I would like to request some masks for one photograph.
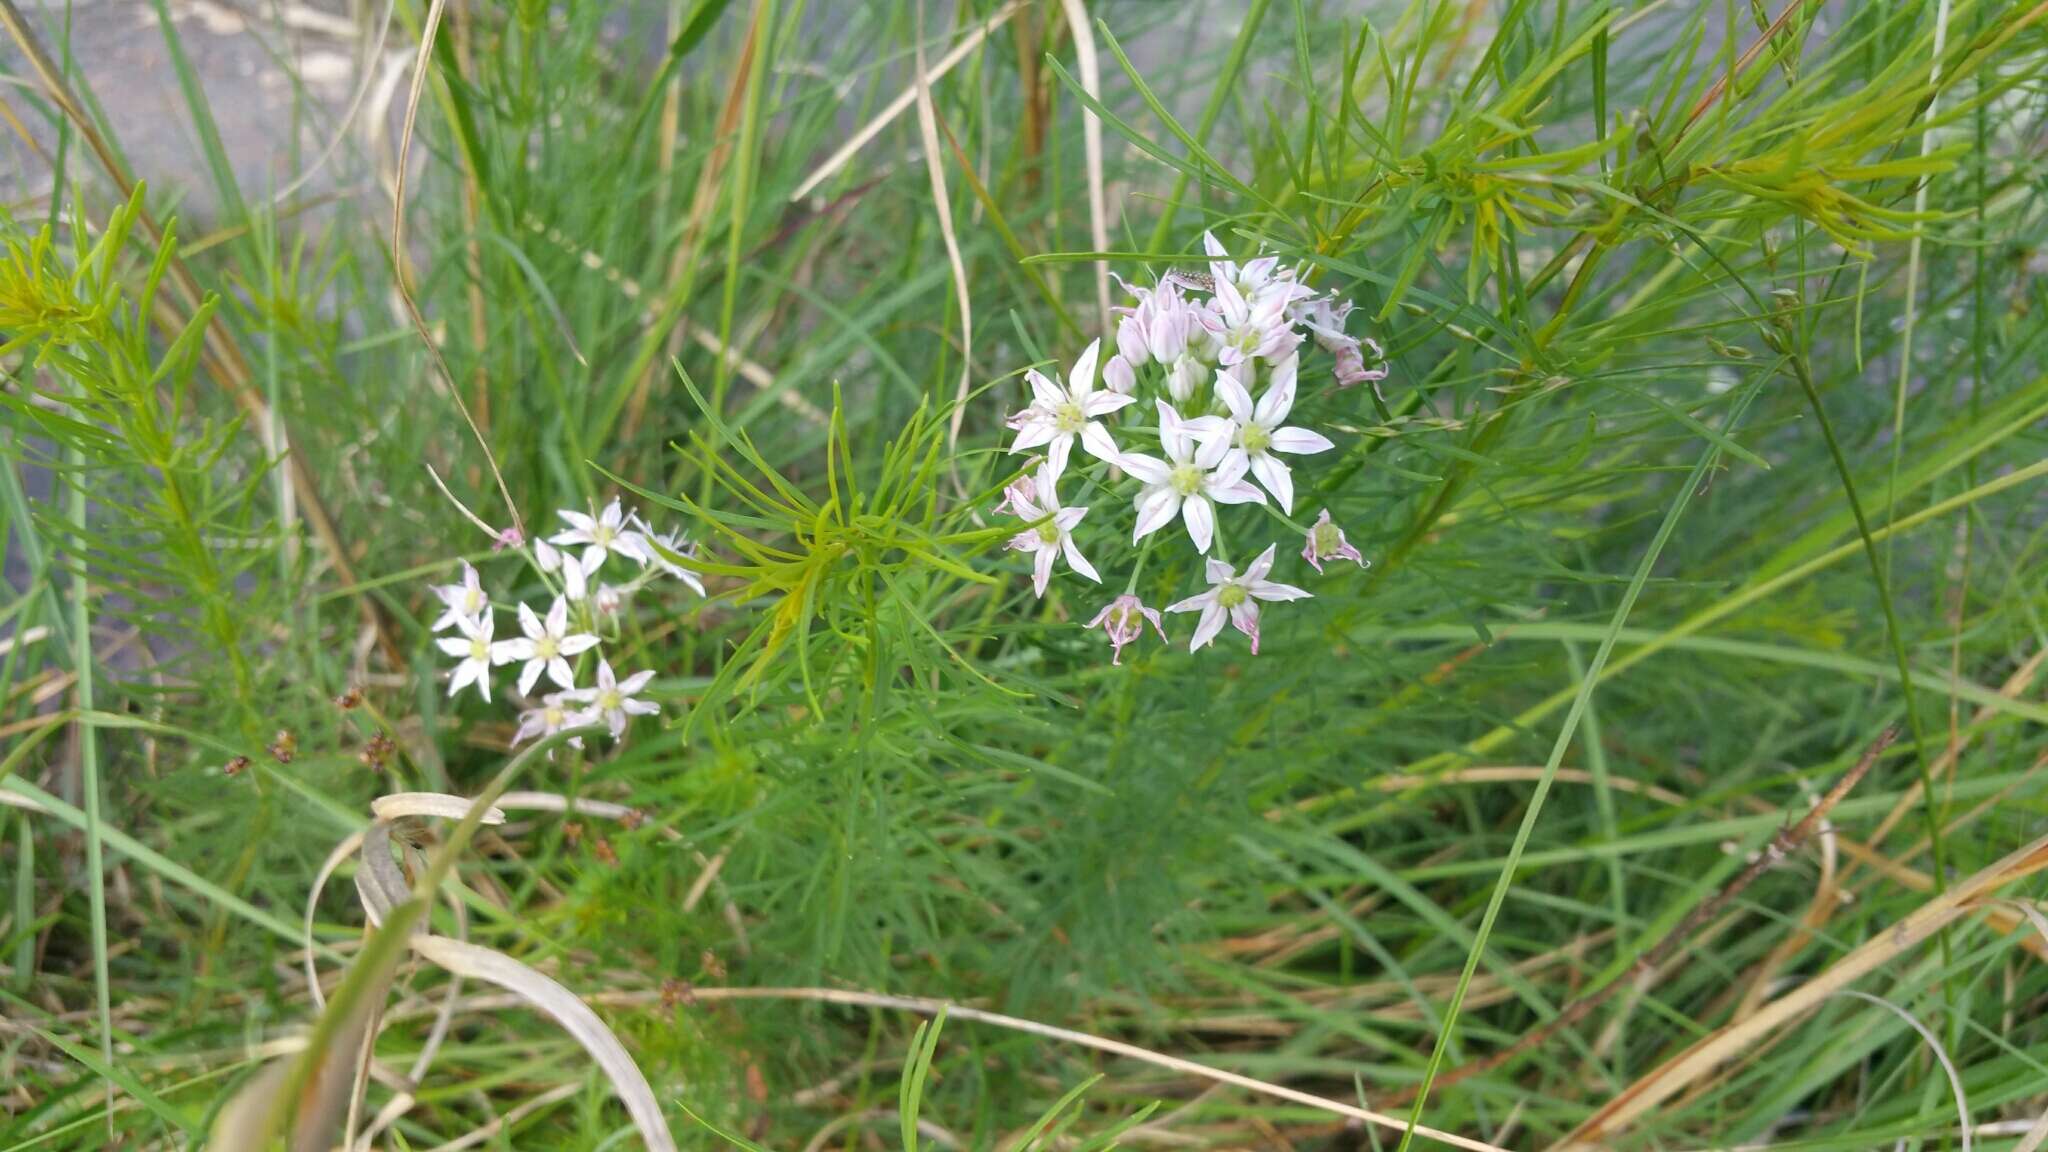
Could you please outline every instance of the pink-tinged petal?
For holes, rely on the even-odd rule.
[[[1102,582],[1098,572],[1080,552],[1070,537],[1061,542],[1061,550],[1071,570],[1096,583]]]
[[[565,594],[571,600],[580,601],[585,599],[588,593],[587,574],[580,561],[576,557],[564,556],[561,565]]]
[[[1307,535],[1304,548],[1301,554],[1304,560],[1310,563],[1320,575],[1323,571],[1320,558],[1317,553],[1314,537],[1312,532]]]
[[[1246,600],[1231,609],[1229,614],[1232,625],[1249,638],[1251,654],[1257,655],[1259,646],[1259,611],[1256,601]]]
[[[1150,349],[1146,334],[1146,326],[1137,316],[1125,316],[1119,322],[1116,336],[1120,355],[1125,362],[1126,370],[1135,365],[1142,365],[1150,359]],[[1105,378],[1108,383],[1109,373],[1105,372]]]
[[[654,715],[659,713],[660,707],[658,703],[642,700],[627,700],[622,703],[622,710],[631,715]]]
[[[1192,462],[1200,469],[1207,471],[1219,468],[1232,452],[1231,427],[1225,422],[1220,432],[1213,429],[1199,438]],[[1211,416],[1203,419],[1216,419]]]
[[[592,543],[584,551],[581,558],[581,566],[586,575],[596,571],[603,563],[607,555],[607,549]]]
[[[1190,642],[1189,651],[1194,652],[1209,644],[1220,634],[1226,619],[1226,612],[1218,603],[1211,601],[1204,609]]]
[[[611,549],[645,566],[653,561],[653,555],[647,548],[644,542],[636,533],[622,532],[613,541]]]
[[[1068,393],[1076,399],[1085,397],[1094,391],[1100,348],[1100,338],[1092,341],[1076,361],[1067,379]]]
[[[575,656],[596,647],[600,642],[598,637],[588,634],[575,634],[564,637],[559,643],[557,650],[565,656]]]
[[[1270,544],[1246,567],[1243,579],[1246,583],[1261,581],[1269,573],[1274,562],[1276,545]]]
[[[1216,589],[1212,588],[1199,594],[1168,605],[1164,610],[1169,613],[1181,613],[1205,610],[1216,603]]]
[[[1258,481],[1275,500],[1283,512],[1291,513],[1293,487],[1289,468],[1273,455],[1262,454],[1250,460],[1251,471]]]
[[[1053,519],[1054,524],[1062,534],[1069,534],[1084,519],[1089,509],[1085,507],[1078,508],[1063,508],[1056,513]]]
[[[1141,615],[1151,623],[1163,643],[1168,639],[1164,632],[1160,612],[1154,609],[1144,607],[1141,603],[1134,606]]]
[[[1270,428],[1280,423],[1290,411],[1296,396],[1298,372],[1298,356],[1290,356],[1278,364],[1272,372],[1269,386],[1258,402],[1255,417],[1258,423]]]
[[[1234,578],[1235,570],[1233,566],[1219,559],[1210,558],[1205,561],[1205,578],[1213,585],[1219,585]]]
[[[1205,253],[1211,257],[1220,260],[1229,258],[1227,251],[1209,230],[1203,233],[1203,242]]]
[[[1121,453],[1106,426],[1098,422],[1090,421],[1084,425],[1080,437],[1084,449],[1091,455],[1107,463],[1116,464],[1121,458]],[[1104,392],[1097,395],[1110,395]]]
[[[1221,504],[1235,504],[1266,503],[1266,497],[1259,489],[1247,482],[1241,480],[1228,486],[1211,486],[1204,492],[1208,499]]]
[[[1271,432],[1271,451],[1301,455],[1321,453],[1335,447],[1334,443],[1322,435],[1311,430],[1299,427],[1282,427]]]
[[[617,709],[606,714],[606,718],[611,737],[616,741],[622,738],[628,723],[627,716],[623,709]]]
[[[529,661],[522,670],[517,685],[518,693],[523,696],[530,695],[533,686],[543,670],[543,664],[539,661]]]
[[[560,636],[566,632],[568,623],[568,610],[566,601],[559,596],[553,600],[546,618],[546,630],[548,634]]]
[[[597,675],[597,687],[600,691],[615,688],[617,684],[614,671],[607,660],[601,658]],[[591,695],[591,699],[595,700],[595,695]]]
[[[1261,580],[1248,582],[1247,593],[1255,599],[1273,602],[1286,602],[1312,598],[1312,594],[1298,587]]]
[[[1217,277],[1214,287],[1220,314],[1233,328],[1242,325],[1251,318],[1251,307],[1234,285],[1225,277]]]
[[[1046,468],[1042,468],[1033,476],[1033,489],[1037,508],[1031,518],[1036,519],[1049,513],[1057,512],[1060,508],[1057,492],[1057,474]]]
[[[1135,375],[1131,362],[1124,356],[1120,354],[1112,357],[1103,370],[1103,383],[1109,393],[1129,397],[1136,387]]]
[[[1241,449],[1231,449],[1226,451],[1216,463],[1214,469],[1205,479],[1205,485],[1214,488],[1225,488],[1233,486],[1244,477],[1249,468],[1249,455]]]
[[[631,695],[639,692],[654,678],[654,672],[650,670],[642,670],[617,683],[616,688],[622,695]]]
[[[1133,453],[1122,453],[1117,462],[1127,473],[1144,484],[1154,486],[1166,484],[1171,474],[1171,467],[1163,461],[1149,455]]]
[[[598,523],[590,516],[581,512],[563,509],[558,511],[559,517],[570,525],[575,532],[584,534],[583,539],[577,539],[576,543],[586,542],[589,534],[595,531]],[[568,536],[573,533],[563,533]]]
[[[1267,256],[1254,259],[1244,264],[1239,277],[1247,283],[1263,284],[1270,278],[1278,265],[1278,256]]]
[[[1120,606],[1119,601],[1113,601],[1104,606],[1084,627],[1089,629],[1100,627],[1113,611],[1117,610]]]
[[[1135,397],[1120,391],[1101,391],[1089,394],[1080,404],[1081,412],[1090,417],[1098,417],[1117,411],[1137,401]]]
[[[1168,459],[1176,461],[1186,460],[1192,455],[1193,447],[1190,436],[1183,427],[1184,423],[1178,411],[1170,404],[1163,400],[1155,400],[1159,421],[1159,433],[1162,450]]]
[[[1007,550],[1022,551],[1038,551],[1042,543],[1035,528],[1015,534],[1006,543]]]
[[[1208,500],[1200,496],[1193,496],[1184,501],[1182,513],[1188,535],[1199,553],[1206,554],[1212,544],[1215,525],[1214,510]]]
[[[1018,453],[1053,443],[1053,424],[1047,420],[1027,420],[1021,424],[1012,424],[1018,431],[1018,438],[1010,442],[1010,452]]]
[[[605,507],[599,518],[601,525],[615,530],[620,529],[624,524],[625,517],[619,500],[615,498]]]
[[[573,670],[565,658],[558,656],[547,663],[547,672],[550,678],[559,688],[574,688]],[[522,686],[521,693],[526,694],[529,688]]]
[[[436,646],[446,655],[458,657],[466,657],[470,648],[470,641],[465,637],[449,637],[436,640]]]
[[[1182,510],[1182,497],[1169,487],[1152,487],[1145,490],[1140,496],[1137,503],[1138,514],[1133,536],[1133,543],[1169,524]]]
[[[541,620],[526,603],[520,603],[517,607],[518,622],[525,635],[530,638],[537,639],[547,633]]]
[[[1217,394],[1223,401],[1233,420],[1240,425],[1249,423],[1253,420],[1254,406],[1251,396],[1233,373],[1219,370],[1214,381]]]
[[[1055,479],[1064,473],[1068,463],[1074,440],[1074,435],[1070,433],[1058,434],[1047,446],[1047,460],[1041,471]]]
[[[1033,586],[1035,595],[1040,598],[1044,596],[1049,584],[1054,560],[1058,551],[1053,548],[1043,548],[1035,553],[1033,563]]]
[[[1265,333],[1261,342],[1254,351],[1255,356],[1270,363],[1278,363],[1297,354],[1303,339],[1285,327],[1277,327]]]
[[[1187,307],[1176,300],[1170,309],[1164,310],[1152,320],[1146,332],[1149,349],[1153,358],[1163,365],[1168,365],[1186,351],[1191,319]]]
[[[1052,380],[1036,370],[1027,370],[1026,379],[1037,405],[1049,409],[1066,402],[1065,392]]]

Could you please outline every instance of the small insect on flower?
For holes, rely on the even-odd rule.
[[[585,576],[594,574],[609,555],[616,553],[644,566],[650,562],[650,554],[641,535],[630,527],[619,500],[614,499],[595,517],[571,510],[559,510],[558,515],[572,527],[552,537],[553,544],[564,549],[583,545],[582,566]]]
[[[1113,665],[1120,665],[1121,649],[1141,637],[1144,624],[1149,622],[1163,643],[1168,641],[1164,633],[1159,611],[1145,606],[1137,596],[1126,592],[1105,606],[1085,627],[1092,629],[1100,626],[1113,647]]]
[[[1087,452],[1106,462],[1117,463],[1119,452],[1107,428],[1095,418],[1118,410],[1135,401],[1133,396],[1095,389],[1100,340],[1092,341],[1074,364],[1064,384],[1033,370],[1025,376],[1033,392],[1033,403],[1013,415],[1006,424],[1018,433],[1009,450],[1012,454],[1043,446],[1047,449],[1047,466],[1055,478],[1064,472],[1077,436]]]
[[[492,644],[494,662],[526,662],[517,684],[520,695],[528,695],[544,670],[555,684],[564,689],[575,687],[573,673],[568,659],[596,646],[600,642],[595,635],[569,632],[567,600],[557,596],[543,620],[525,603],[518,605],[518,617],[524,636]]]
[[[510,659],[509,654],[500,658],[502,650],[493,644],[494,619],[490,612],[474,619],[466,619],[459,624],[463,636],[444,638],[436,643],[443,653],[460,658],[451,678],[448,694],[451,698],[464,687],[474,683],[483,699],[489,701],[491,693],[489,670],[492,665],[503,663]]]
[[[1226,619],[1249,638],[1252,655],[1258,654],[1260,631],[1260,602],[1281,602],[1310,598],[1311,594],[1299,588],[1265,580],[1274,560],[1275,546],[1269,545],[1239,576],[1229,564],[1213,559],[1207,561],[1206,574],[1212,586],[1208,591],[1168,606],[1166,612],[1202,612],[1188,650],[1195,651],[1209,644],[1220,632]]]
[[[464,562],[462,582],[456,584],[437,586],[431,589],[445,606],[443,613],[432,625],[432,631],[440,632],[452,627],[460,627],[463,622],[472,620],[485,613],[489,606],[488,598],[481,588],[479,575],[474,567]]]
[[[1213,503],[1264,503],[1262,494],[1243,479],[1249,463],[1231,452],[1230,425],[1214,416],[1185,420],[1171,404],[1157,400],[1160,423],[1159,433],[1165,460],[1141,454],[1125,454],[1119,463],[1144,485],[1136,501],[1137,519],[1133,536],[1134,543],[1181,516],[1197,551],[1206,554],[1213,538],[1215,522]]]
[[[638,672],[622,681],[617,680],[608,661],[600,660],[597,676],[597,683],[594,687],[572,690],[561,694],[565,700],[586,705],[575,719],[576,723],[593,723],[601,720],[607,724],[614,740],[622,738],[631,715],[651,715],[659,712],[658,704],[634,698],[655,675],[650,669]]]
[[[1291,512],[1293,485],[1290,469],[1275,453],[1300,455],[1322,453],[1335,446],[1329,439],[1307,428],[1282,426],[1295,400],[1298,356],[1290,355],[1273,370],[1268,388],[1256,403],[1231,371],[1218,371],[1216,389],[1229,411],[1232,427],[1231,454],[1242,458],[1246,467],[1285,512]]]
[[[1033,586],[1035,594],[1042,598],[1047,590],[1056,556],[1065,555],[1069,568],[1094,582],[1100,583],[1099,574],[1080,552],[1071,533],[1087,514],[1088,508],[1062,508],[1056,494],[1056,481],[1048,464],[1036,472],[1033,494],[1027,500],[1012,492],[1007,502],[1021,517],[1042,522],[1012,537],[1008,544],[1009,549],[1033,553]]]
[[[1306,541],[1302,556],[1321,574],[1323,559],[1344,559],[1353,561],[1361,568],[1370,567],[1370,562],[1364,559],[1356,547],[1349,543],[1342,529],[1333,523],[1328,509],[1324,508],[1306,534]]]

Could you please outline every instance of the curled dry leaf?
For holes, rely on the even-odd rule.
[[[619,1040],[588,1006],[566,988],[525,964],[493,950],[447,938],[424,935],[413,938],[410,946],[420,956],[455,975],[484,982],[508,990],[555,1020],[592,1055],[625,1105],[647,1147],[655,1152],[675,1152],[676,1147],[653,1091]]]
[[[381,927],[392,910],[411,898],[411,888],[390,851],[391,845],[388,827],[380,822],[365,832],[362,845],[362,863],[356,872],[355,884],[365,912],[373,926]]]

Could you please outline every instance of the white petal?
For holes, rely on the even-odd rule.
[[[1274,562],[1276,545],[1269,544],[1247,567],[1244,574],[1244,580],[1249,583],[1263,580],[1270,571]]]
[[[1082,555],[1070,537],[1063,539],[1061,550],[1071,569],[1093,582],[1101,583],[1099,574],[1089,561]]]
[[[1215,603],[1217,594],[1215,588],[1169,605],[1163,610],[1169,613],[1182,613],[1201,610]],[[1211,564],[1217,563],[1212,560]]]
[[[526,663],[522,669],[518,682],[518,692],[522,695],[530,695],[534,684],[538,679],[544,668],[543,661],[533,660]]]
[[[1207,499],[1201,496],[1187,498],[1182,507],[1182,513],[1188,535],[1199,553],[1207,554],[1213,539],[1215,524],[1213,507]]]
[[[1334,447],[1334,443],[1322,435],[1311,430],[1299,427],[1282,427],[1271,432],[1271,451],[1293,454],[1313,454],[1327,451]]]
[[[1290,469],[1275,456],[1263,454],[1250,459],[1251,472],[1274,498],[1283,512],[1291,512],[1293,490]]]
[[[1115,464],[1121,459],[1121,453],[1106,426],[1096,421],[1090,421],[1084,425],[1081,435],[1082,446],[1092,455],[1105,462]]]
[[[1100,347],[1100,338],[1092,341],[1076,361],[1068,377],[1067,384],[1069,394],[1077,399],[1085,397],[1094,391]]]
[[[1200,439],[1193,460],[1194,465],[1206,471],[1217,468],[1231,451],[1233,438],[1228,424],[1218,421],[1223,426],[1221,431],[1212,430]]]
[[[1230,619],[1232,624],[1250,639],[1252,654],[1257,655],[1259,640],[1259,609],[1256,601],[1247,599],[1230,610]]]
[[[1048,547],[1037,550],[1034,555],[1033,564],[1033,586],[1035,595],[1042,598],[1048,588],[1054,561],[1057,555],[1057,549]]]
[[[522,631],[527,637],[536,639],[546,634],[540,619],[526,603],[520,603],[517,607],[518,621]]]
[[[1060,476],[1066,469],[1075,437],[1072,433],[1061,433],[1050,441],[1047,452],[1047,459],[1044,469],[1048,471],[1053,478]]]
[[[449,637],[436,640],[436,646],[445,654],[458,657],[466,657],[470,648],[470,641],[465,637]]]
[[[616,689],[623,695],[632,695],[638,693],[654,678],[654,670],[642,670],[616,683]]]
[[[490,662],[495,665],[533,659],[536,646],[533,640],[522,637],[491,644],[489,648]]]
[[[1103,391],[1091,394],[1082,401],[1080,406],[1084,414],[1090,417],[1099,417],[1121,409],[1135,402],[1136,398],[1126,393],[1115,391]]]
[[[1049,409],[1053,408],[1065,402],[1066,397],[1058,385],[1037,370],[1029,370],[1026,374],[1026,379],[1032,391],[1036,405]]]
[[[1219,370],[1214,381],[1217,393],[1224,402],[1233,420],[1240,425],[1250,423],[1253,418],[1254,405],[1250,395],[1232,372]]]
[[[1197,651],[1211,642],[1221,631],[1226,618],[1225,610],[1218,603],[1211,601],[1205,608],[1190,641],[1189,652]]]
[[[1235,570],[1231,565],[1219,559],[1211,558],[1205,562],[1205,577],[1212,584],[1221,584],[1234,578]]]
[[[1227,259],[1228,254],[1226,250],[1210,231],[1205,231],[1203,235],[1203,241],[1205,253],[1215,259]]]
[[[1138,516],[1133,535],[1134,543],[1169,523],[1180,513],[1182,504],[1181,496],[1170,487],[1148,487],[1140,496],[1137,503]]]
[[[545,620],[547,633],[559,637],[566,632],[568,621],[568,610],[566,601],[560,597],[555,597]]]
[[[1164,400],[1155,400],[1159,421],[1159,434],[1163,453],[1170,461],[1185,461],[1192,454],[1193,446],[1183,426],[1184,422],[1175,408]]]
[[[561,535],[582,534],[584,538],[574,541],[578,543],[586,542],[589,534],[596,528],[596,520],[584,513],[565,509],[557,511],[560,518],[571,525],[575,533],[565,533]],[[561,542],[558,536],[557,543]]]
[[[557,686],[566,689],[575,687],[573,670],[566,660],[558,656],[547,663],[547,671],[550,678]],[[524,695],[529,690],[523,686],[521,690]]]
[[[1230,504],[1265,503],[1265,496],[1255,487],[1247,482],[1241,480],[1228,486],[1210,486],[1205,493],[1207,498],[1217,503]]]
[[[1256,413],[1256,420],[1263,425],[1270,427],[1284,419],[1290,410],[1296,395],[1298,369],[1298,356],[1289,356],[1273,370],[1268,389],[1258,402]]]
[[[1165,462],[1149,455],[1132,453],[1125,453],[1120,455],[1118,462],[1126,472],[1146,485],[1156,486],[1165,484],[1170,477],[1171,469]]]
[[[1055,433],[1055,427],[1049,422],[1036,419],[1031,419],[1017,426],[1017,434],[1008,451],[1012,453],[1017,453],[1041,446],[1051,441]]]
[[[1253,580],[1248,585],[1248,593],[1255,599],[1276,602],[1285,602],[1312,598],[1312,594],[1298,587],[1261,580]]]

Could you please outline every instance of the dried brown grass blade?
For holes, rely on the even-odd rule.
[[[1718,1029],[1623,1090],[1559,1143],[1564,1149],[1595,1144],[1630,1125],[1634,1120],[1846,987],[1921,944],[2004,886],[2048,868],[2048,836],[2044,836],[1980,871],[1920,907],[1888,931],[1870,939],[1811,980],[1760,1008],[1754,1015]]]

